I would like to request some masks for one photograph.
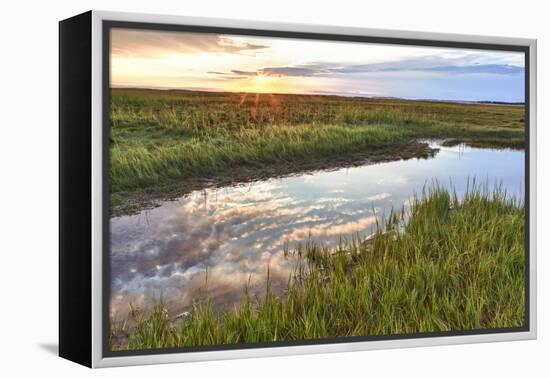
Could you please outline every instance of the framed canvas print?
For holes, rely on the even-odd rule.
[[[98,367],[525,339],[536,338],[536,148],[536,40],[442,34],[90,11],[60,22],[60,356],[88,366]]]

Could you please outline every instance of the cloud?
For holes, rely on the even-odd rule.
[[[330,69],[323,68],[324,66],[316,64],[309,64],[302,66],[293,66],[271,67],[267,67],[261,68],[257,70],[251,71],[247,71],[236,69],[231,70],[230,74],[231,73],[235,75],[245,76],[249,77],[259,75],[257,74],[262,74],[274,76],[304,76],[306,77],[311,76],[315,76],[319,75],[323,73],[331,73]]]
[[[300,66],[298,67],[271,67],[263,68],[261,71],[266,74],[274,75],[279,76],[296,76],[309,77],[323,74],[330,73],[330,70],[324,70],[314,67],[308,67]]]
[[[244,52],[265,49],[269,46],[246,42],[241,42],[234,39],[216,34],[161,31],[130,29],[113,29],[111,33],[111,47],[113,55],[124,56],[154,57],[177,54],[188,54],[200,52],[218,52],[238,54]]]
[[[447,62],[443,60],[439,61],[432,61],[428,59],[413,59],[394,62],[371,64],[352,65],[328,70],[333,73],[358,73],[381,72],[427,72],[442,73],[465,74],[514,74],[523,72],[523,67],[516,66],[508,64],[459,64],[459,62]]]
[[[508,75],[521,74],[525,71],[523,66],[504,63],[485,63],[482,55],[465,55],[452,56],[430,55],[421,57],[409,58],[387,62],[359,64],[323,63],[315,63],[291,66],[267,67],[263,68],[258,71],[267,74],[279,76],[318,77],[348,74],[373,73],[396,72],[419,72],[449,74],[489,74]]]
[[[258,71],[251,71],[235,70],[231,70],[231,73],[236,75],[245,76],[256,76],[258,73]]]

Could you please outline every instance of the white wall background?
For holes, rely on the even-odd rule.
[[[550,111],[550,75],[546,69],[550,61],[550,22],[544,0],[500,1],[461,0],[452,2],[438,0],[364,1],[300,1],[294,0],[260,1],[233,0],[216,2],[211,0],[189,1],[142,0],[96,1],[20,1],[4,1],[1,14],[0,139],[0,170],[2,177],[0,188],[1,255],[0,264],[0,375],[5,377],[34,376],[78,377],[83,376],[113,377],[125,374],[135,377],[174,377],[237,376],[288,377],[292,376],[341,377],[354,374],[363,376],[488,377],[550,376],[549,274],[545,253],[549,244],[547,215],[550,210],[544,194],[550,188],[548,172],[545,165],[550,160],[548,124]],[[539,340],[533,341],[319,355],[111,369],[91,371],[55,356],[57,340],[57,250],[58,243],[57,158],[58,25],[57,21],[89,9],[112,10],[337,25],[424,31],[529,37],[539,39],[539,175],[538,179],[539,201]]]

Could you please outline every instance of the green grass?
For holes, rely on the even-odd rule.
[[[444,138],[450,143],[465,142],[474,146],[524,148],[524,106],[460,104],[421,101],[387,100],[325,96],[252,94],[218,93],[124,89],[112,89],[111,94],[111,155],[110,166],[112,211],[115,215],[138,209],[151,200],[200,188],[204,181],[213,182],[234,177],[245,171],[241,179],[252,178],[267,171],[272,175],[311,168],[312,162],[318,162],[318,167],[373,158],[386,160],[426,155],[426,147],[411,142],[420,138]]]
[[[206,137],[190,137],[177,144],[159,145],[152,148],[145,146],[137,146],[113,148],[111,174],[114,190],[121,188],[125,189],[153,185],[159,181],[191,177],[209,176],[221,173],[228,168],[243,165],[267,165],[285,161],[319,157],[329,154],[337,154],[345,148],[348,153],[370,148],[383,148],[402,141],[411,133],[394,126],[375,126],[360,128],[348,128],[330,125],[321,125],[314,127],[270,126],[259,129],[245,129],[237,131],[224,138]]]
[[[388,220],[378,225],[378,232],[370,240],[353,240],[334,249],[325,248],[310,240],[286,252],[289,258],[297,259],[297,268],[289,281],[287,290],[281,294],[272,292],[268,273],[265,293],[255,300],[249,295],[245,286],[243,302],[233,310],[217,312],[208,297],[197,303],[186,318],[175,322],[170,321],[161,301],[149,314],[132,309],[129,320],[123,325],[111,325],[112,339],[122,336],[123,343],[112,343],[112,349],[136,349],[283,341],[354,336],[404,334],[427,332],[516,327],[524,325],[525,286],[524,267],[524,204],[508,196],[500,189],[489,192],[486,187],[472,186],[461,201],[452,193],[436,185],[414,199],[407,217],[403,211],[391,215]]]

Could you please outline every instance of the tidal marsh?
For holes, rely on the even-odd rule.
[[[156,200],[181,195],[193,189],[227,183],[240,174],[240,180],[250,180],[267,175],[273,176],[322,167],[341,166],[358,162],[366,163],[414,157],[429,157],[433,152],[417,140],[427,138],[446,139],[448,144],[465,143],[474,146],[524,148],[524,105],[471,104],[387,99],[348,98],[333,96],[227,93],[125,89],[111,89],[110,174],[112,213],[117,215],[136,211]]]
[[[128,350],[319,339],[353,336],[372,336],[522,327],[524,323],[525,295],[524,204],[521,196],[507,195],[503,187],[472,186],[458,196],[453,190],[436,184],[414,198],[407,208],[377,222],[374,235],[368,239],[360,235],[372,215],[354,193],[331,196],[350,188],[333,184],[330,177],[315,174],[328,205],[311,204],[312,212],[293,205],[308,200],[292,186],[263,192],[268,202],[284,191],[294,195],[280,212],[285,215],[271,232],[250,227],[270,220],[261,213],[224,219],[221,205],[209,212],[206,195],[199,213],[192,200],[185,202],[183,209],[173,206],[161,211],[160,226],[142,238],[133,218],[116,229],[117,249],[111,252],[120,277],[127,282],[170,272],[203,266],[215,251],[221,256],[231,237],[244,235],[238,226],[249,227],[253,236],[277,240],[288,236],[292,224],[301,220],[312,228],[331,223],[314,237],[285,246],[285,258],[295,264],[283,291],[274,289],[269,263],[265,268],[265,283],[260,295],[245,284],[240,301],[230,309],[219,307],[204,282],[206,295],[194,297],[191,308],[176,319],[162,300],[152,307],[131,306],[128,317],[111,320],[110,345],[113,350]],[[141,212],[153,203],[198,192],[206,188],[231,187],[251,181],[271,185],[270,178],[302,173],[296,180],[303,185],[309,172],[416,158],[430,159],[434,165],[406,166],[425,181],[454,166],[461,181],[477,168],[454,158],[432,159],[442,146],[472,145],[478,158],[498,159],[513,172],[509,178],[499,165],[483,165],[485,171],[498,172],[513,186],[524,165],[518,165],[524,146],[524,105],[459,103],[305,95],[260,94],[111,89],[110,175],[111,213],[117,219]],[[381,167],[384,177],[357,170],[353,180],[342,173],[333,175],[367,190],[372,201],[388,197],[401,206],[404,199],[395,194],[405,188],[418,187],[418,182],[404,186],[396,174],[391,185],[376,184],[393,170]],[[336,224],[343,230],[353,226],[358,234],[341,236],[345,242],[325,244],[328,229]],[[279,245],[263,252],[243,243],[240,260],[263,254],[274,255]],[[124,257],[135,242],[140,258],[128,262]],[[188,252],[189,243],[210,250],[209,254]],[[361,204],[354,207],[338,208],[339,200]],[[508,153],[493,151],[485,155],[480,148],[507,149]],[[250,213],[256,205],[257,197],[246,206]],[[432,139],[442,141],[436,146],[424,141]],[[129,229],[135,241],[124,238]],[[183,237],[186,246],[176,243]],[[141,263],[143,270],[133,268]]]

